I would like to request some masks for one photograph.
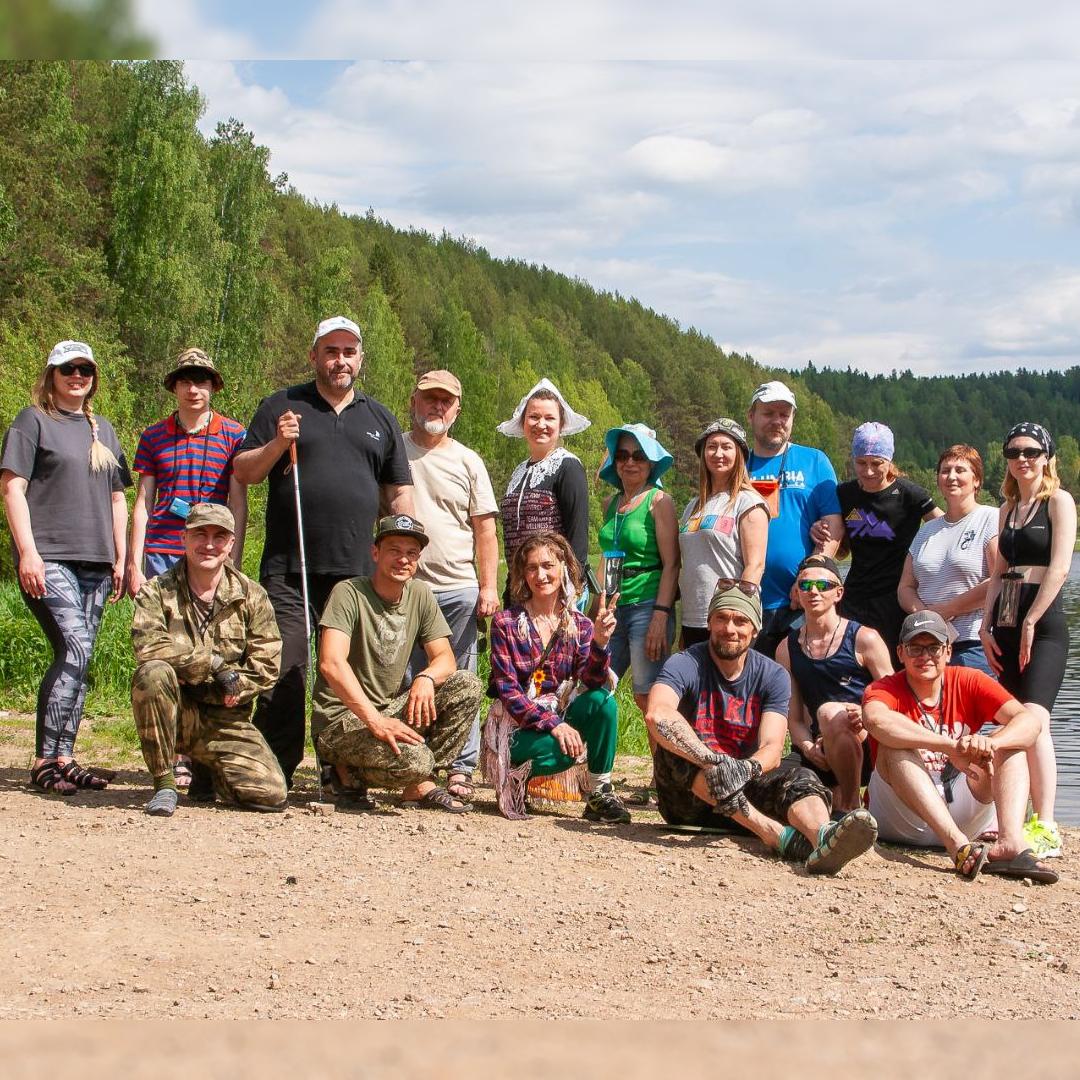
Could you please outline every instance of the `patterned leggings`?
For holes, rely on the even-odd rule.
[[[43,630],[55,656],[39,687],[36,721],[36,756],[47,760],[72,757],[86,692],[89,664],[104,605],[111,588],[111,568],[108,564],[76,562],[45,562],[45,596],[37,600],[23,594],[24,600]]]

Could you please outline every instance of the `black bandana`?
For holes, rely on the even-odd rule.
[[[1007,447],[1013,438],[1022,436],[1031,438],[1038,442],[1048,458],[1053,457],[1055,453],[1055,448],[1053,438],[1045,428],[1038,424],[1031,422],[1020,422],[1010,429],[1003,442],[1003,449]]]

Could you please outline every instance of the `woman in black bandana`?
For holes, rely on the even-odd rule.
[[[1069,637],[1059,594],[1069,572],[1076,535],[1077,514],[1073,498],[1059,485],[1053,437],[1040,425],[1026,421],[1011,428],[1003,443],[1007,474],[1003,485],[998,558],[988,591],[981,635],[987,658],[1005,688],[1042,721],[1042,731],[1035,745],[1027,751],[1033,814],[1025,827],[1025,837],[1039,858],[1061,856],[1061,838],[1055,822],[1056,760],[1048,720],[1064,677]]]

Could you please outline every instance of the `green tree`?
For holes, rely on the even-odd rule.
[[[70,59],[144,59],[153,56],[154,46],[150,39],[135,30],[132,19],[130,0],[85,0],[78,2],[55,0],[6,0],[0,8],[0,60],[41,58],[46,57]]]
[[[412,369],[411,354],[406,344],[400,322],[381,287],[376,284],[369,289],[361,306],[359,322],[364,336],[364,391],[386,406],[407,426],[408,400],[414,384]]]

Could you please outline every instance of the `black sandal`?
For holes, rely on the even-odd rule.
[[[47,761],[32,769],[30,775],[32,784],[40,790],[65,796],[74,795],[78,789],[75,784],[67,780],[56,761]]]
[[[463,772],[454,772],[449,775],[446,784],[446,790],[459,801],[466,803],[470,803],[475,794],[475,787],[472,782],[471,775]]]
[[[107,788],[111,777],[107,778],[92,768],[84,768],[73,759],[63,766],[57,766],[64,780],[73,785],[78,789],[99,791]]]
[[[403,800],[403,804],[421,809],[437,810],[454,814],[460,814],[468,812],[472,809],[472,805],[455,798],[446,788],[436,786],[419,799],[415,800]]]

